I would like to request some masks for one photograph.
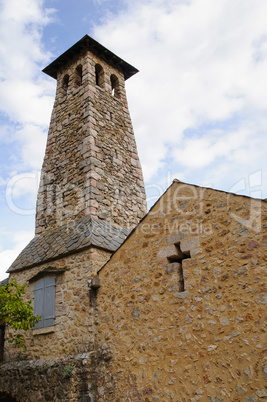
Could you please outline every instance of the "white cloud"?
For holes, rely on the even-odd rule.
[[[10,211],[17,214],[22,216],[29,215],[35,215],[35,207],[40,177],[40,171],[34,172],[26,172],[18,174],[12,174],[11,178],[7,181],[5,195],[5,200],[8,207]],[[26,207],[25,204],[25,198],[26,200]]]
[[[0,281],[4,279],[8,276],[5,272],[11,265],[17,257],[22,250],[23,250],[33,237],[33,233],[30,231],[19,231],[14,234],[12,248],[1,251],[0,252],[0,259],[1,263],[0,268]]]
[[[12,134],[12,140],[19,140],[23,143],[21,132],[27,128],[25,125],[35,125],[35,134],[34,143],[30,144],[28,135],[25,145],[33,150],[37,148],[38,138],[43,145],[43,131],[47,126],[53,102],[54,88],[50,80],[44,77],[40,78],[40,69],[49,61],[50,53],[44,50],[42,44],[42,30],[51,20],[52,10],[44,9],[44,0],[1,0],[0,5],[0,34],[1,38],[0,53],[0,108],[1,112],[8,120],[19,124],[19,131],[14,126],[15,133]]]
[[[2,147],[0,168],[1,172],[0,184],[8,186],[2,190],[0,201],[3,209],[1,221],[2,225],[8,224],[10,218],[10,228],[14,227],[16,220],[18,227],[30,226],[25,219],[20,221],[20,215],[32,215],[34,212],[37,188],[38,175],[35,170],[40,169],[43,157],[47,127],[53,103],[55,86],[48,77],[41,77],[40,70],[49,62],[51,54],[45,50],[42,44],[42,37],[43,29],[52,20],[53,10],[45,9],[45,0],[0,0],[0,100],[1,120],[0,139]],[[23,230],[13,233],[9,230],[1,230],[0,257],[0,266],[2,279],[6,276],[5,271],[33,236],[33,231]]]
[[[13,120],[22,123],[22,124],[31,123],[37,124],[42,127],[47,126],[51,112],[52,100],[52,95],[48,96],[44,93],[49,85],[49,83],[45,81],[36,84],[32,81],[23,80],[16,78],[0,82],[0,108],[5,111],[8,116]],[[53,94],[53,88],[51,85],[50,94]]]
[[[243,161],[242,152],[247,151],[246,146],[249,141],[249,138],[254,135],[248,129],[243,129],[242,131],[232,132],[225,132],[225,130],[219,132],[213,130],[199,137],[186,138],[185,136],[182,146],[173,149],[173,153],[175,160],[185,167],[192,170],[194,169],[206,167],[221,157],[225,157],[226,159],[230,159],[234,153],[234,160],[237,160],[237,152],[239,152],[240,161]]]
[[[43,49],[41,41],[42,31],[44,27],[48,24],[51,19],[53,10],[44,9],[44,0],[1,0],[0,5],[1,9],[0,18],[1,46],[0,48],[1,66],[1,78],[7,80],[20,77],[23,80],[33,76],[38,70],[36,63],[43,63],[48,61],[50,54]]]
[[[140,74],[127,82],[128,97],[145,177],[148,182],[168,160],[171,164],[175,161],[180,165],[176,170],[186,169],[195,170],[197,177],[198,169],[204,168],[208,169],[216,160],[223,165],[227,161],[233,170],[242,169],[246,158],[248,165],[255,163],[262,167],[266,160],[258,149],[251,144],[255,141],[255,129],[257,134],[257,145],[263,142],[266,136],[267,127],[266,120],[257,117],[266,112],[267,104],[267,27],[266,23],[267,5],[266,0],[194,0],[182,2],[164,0],[152,1],[143,1],[128,2],[128,10],[103,22],[102,26],[96,27],[95,32],[97,39],[116,53],[140,69]],[[187,137],[187,128],[193,132],[193,137]],[[218,188],[220,184],[217,180],[215,184]],[[203,133],[203,126],[208,129]],[[229,129],[229,121],[233,121]],[[208,176],[208,170],[204,173]]]
[[[24,163],[26,167],[26,165],[33,169],[39,169],[41,163],[43,159],[45,148],[47,133],[47,129],[42,129],[42,127],[32,124],[25,124],[22,129],[18,130],[18,139],[21,145],[21,152]]]
[[[51,55],[42,46],[42,33],[45,26],[52,20],[52,10],[45,9],[43,0],[0,0],[0,34],[1,38],[0,51],[0,102],[1,118],[0,139],[2,146],[0,171],[1,175],[0,182],[1,188],[0,203],[2,210],[2,225],[7,224],[9,218],[13,227],[17,217],[17,228],[29,228],[33,223],[26,220],[26,216],[31,216],[35,214],[35,209],[39,175],[44,152],[48,125],[54,98],[55,84],[48,78],[41,76],[41,70],[49,61]],[[13,239],[11,235],[1,237],[0,248],[8,247],[9,242],[14,243],[14,247],[2,252],[0,256],[1,267],[12,262],[22,247],[16,232]],[[18,232],[27,239],[29,238],[28,232]],[[24,247],[27,241],[23,243]]]

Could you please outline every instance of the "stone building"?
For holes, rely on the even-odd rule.
[[[146,214],[145,191],[123,82],[138,71],[86,35],[43,71],[57,80],[57,92],[52,114],[37,203],[35,237],[17,258],[8,271],[18,282],[27,284],[27,298],[33,300],[34,310],[43,319],[25,335],[26,351],[19,350],[7,343],[9,332],[6,328],[3,361],[0,367],[0,401],[66,401],[240,401],[251,402],[266,399],[267,362],[264,354],[266,346],[266,297],[265,280],[267,235],[266,202],[260,200],[187,184],[175,180],[153,207]]]

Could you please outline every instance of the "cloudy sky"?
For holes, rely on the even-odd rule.
[[[267,136],[267,0],[60,0],[0,0],[0,239],[0,280],[6,277],[5,272],[21,250],[34,237],[34,219],[36,194],[55,91],[55,81],[40,71],[87,33],[122,58],[139,69],[139,73],[127,81],[127,94],[146,185],[149,206],[155,201],[175,177],[183,181],[262,198],[267,198],[266,140]]]

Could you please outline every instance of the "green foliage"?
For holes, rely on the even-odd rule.
[[[0,323],[4,324],[9,327],[17,331],[22,330],[26,331],[27,330],[34,327],[41,317],[33,315],[33,308],[30,301],[24,302],[23,298],[25,291],[26,286],[22,286],[18,285],[14,277],[11,282],[6,285],[7,286],[0,287]],[[23,342],[24,338],[22,334],[14,334],[8,342],[15,342],[15,346],[21,346],[25,349],[27,348]]]
[[[48,365],[44,365],[43,367],[43,371],[46,372],[49,370],[49,366]]]
[[[65,378],[69,378],[71,375],[73,370],[73,366],[69,365],[68,365],[64,367],[63,375]]]

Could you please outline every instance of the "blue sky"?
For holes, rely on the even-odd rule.
[[[39,177],[53,102],[56,82],[42,73],[42,69],[86,34],[93,36],[96,40],[139,69],[139,73],[126,82],[127,94],[146,185],[149,206],[155,201],[171,182],[173,178],[188,182],[261,198],[267,198],[266,144],[267,132],[267,0],[120,0],[0,0],[0,214],[0,279],[6,277],[5,271],[34,235],[34,210]]]

